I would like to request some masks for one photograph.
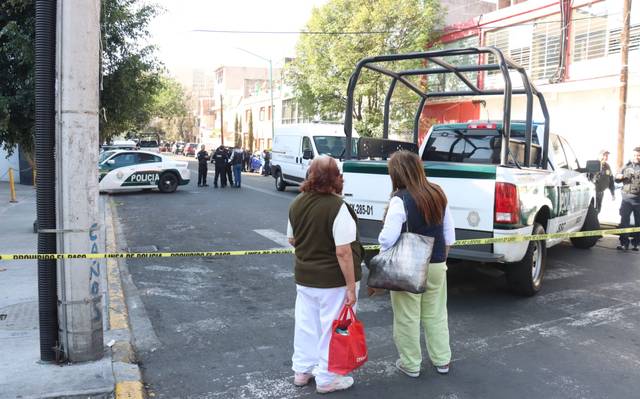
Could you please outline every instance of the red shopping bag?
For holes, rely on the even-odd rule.
[[[342,310],[337,320],[334,320],[332,326],[332,335],[330,339],[328,369],[331,372],[343,375],[347,374],[363,365],[368,359],[368,354],[364,329],[364,325],[357,319],[353,310],[350,306],[345,305]]]

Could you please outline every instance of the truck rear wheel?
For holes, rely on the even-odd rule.
[[[581,231],[588,231],[599,230],[600,226],[598,218],[598,214],[592,203],[588,209],[583,226]],[[581,237],[569,238],[573,246],[580,249],[588,249],[594,246],[600,238],[600,236],[591,236],[587,237]]]
[[[534,296],[541,288],[545,270],[547,249],[545,240],[530,241],[526,252],[522,260],[507,266],[506,273],[507,281],[510,287],[516,294],[524,296]],[[544,228],[540,223],[534,223],[532,235],[546,234]]]

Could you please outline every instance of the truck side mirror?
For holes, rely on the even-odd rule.
[[[598,160],[590,160],[586,162],[586,167],[584,168],[584,172],[592,174],[599,173],[601,170],[601,162]]]
[[[304,150],[303,153],[303,159],[308,160],[314,159],[313,158],[313,151],[311,150]]]
[[[108,160],[105,162],[109,165],[113,165],[115,164],[115,160],[111,159],[109,160]]]

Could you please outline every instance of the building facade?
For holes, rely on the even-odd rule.
[[[475,46],[495,46],[527,70],[528,76],[545,97],[550,114],[550,130],[566,137],[575,146],[574,150],[582,160],[595,158],[600,148],[611,151],[610,162],[616,164],[616,152],[621,61],[622,0],[576,0],[570,1],[530,0],[502,8],[461,23],[448,26],[441,38],[443,48],[457,48]],[[635,2],[631,11],[628,94],[626,113],[625,160],[631,155],[631,149],[640,144],[640,6]],[[503,103],[499,95],[483,98],[454,99],[432,103],[425,108],[423,117],[434,122],[461,121],[483,119],[501,119]],[[503,82],[497,73],[487,73],[466,75],[484,88],[502,88]],[[525,103],[523,96],[514,96],[512,104],[512,119],[524,119]],[[459,83],[449,78],[430,78],[430,89],[455,88]],[[464,57],[459,60],[460,65],[478,63],[477,57]],[[542,120],[540,108],[534,105],[534,120]],[[513,76],[514,88],[518,83],[519,77]],[[563,5],[568,12],[560,12]],[[563,39],[565,51],[561,51]]]

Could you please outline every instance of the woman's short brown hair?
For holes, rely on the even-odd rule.
[[[320,156],[311,162],[311,164],[308,170],[308,177],[301,186],[300,189],[303,192],[311,192],[327,194],[341,194],[343,189],[343,183],[344,181],[336,162],[333,158],[326,156]]]

